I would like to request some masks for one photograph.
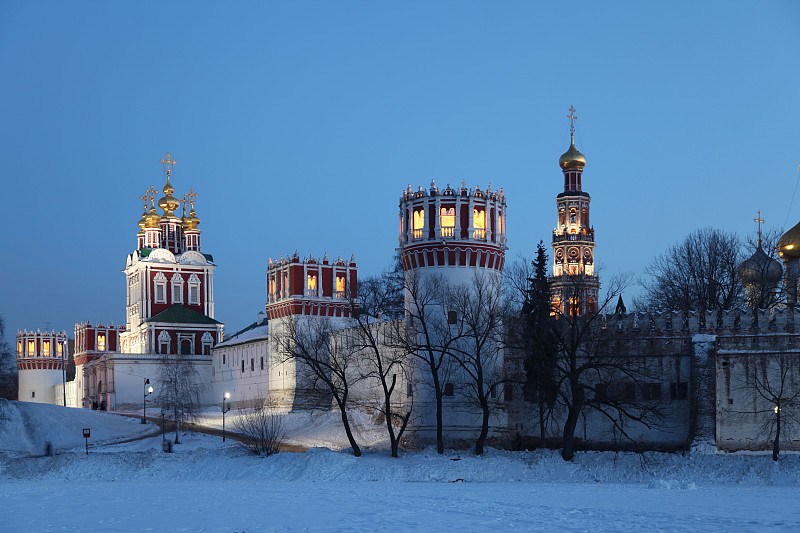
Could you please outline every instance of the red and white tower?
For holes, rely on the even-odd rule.
[[[54,387],[64,380],[64,370],[68,355],[68,341],[66,331],[56,332],[29,331],[25,330],[17,332],[16,339],[16,357],[18,372],[18,400],[40,403],[62,403],[62,398],[55,398]]]
[[[556,197],[557,209],[557,224],[553,232],[553,248],[554,268],[551,280],[551,296],[554,309],[558,309],[560,313],[574,315],[596,312],[600,283],[594,268],[594,230],[590,223],[590,195],[582,190],[582,175],[586,162],[585,156],[576,149],[574,142],[574,120],[577,118],[574,107],[570,107],[570,147],[558,160],[564,176],[564,191]]]
[[[447,308],[447,297],[438,287],[442,280],[452,287],[463,286],[468,287],[483,283],[487,289],[500,291],[506,248],[506,200],[502,189],[495,191],[490,186],[485,190],[467,188],[464,182],[458,190],[448,186],[440,191],[434,181],[429,188],[412,191],[410,185],[400,198],[400,222],[399,251],[406,279],[405,308],[408,316],[407,327],[416,328],[413,316],[420,316],[416,302],[432,302],[425,313],[430,330],[447,331],[450,325],[458,322],[458,312]],[[480,425],[480,415],[468,397],[454,392],[466,390],[471,379],[454,364],[441,366],[440,377],[447,380],[439,385],[443,392],[443,424],[449,439],[469,439]],[[407,396],[413,395],[414,417],[412,432],[421,442],[432,442],[436,429],[437,405],[430,368],[418,356],[409,359],[412,383]],[[490,424],[491,429],[505,428],[506,424],[497,414]],[[433,342],[440,345],[440,339]]]
[[[306,405],[315,407],[320,399],[308,385],[312,380],[303,374],[302,364],[300,369],[295,360],[284,357],[285,341],[289,328],[294,327],[299,332],[308,326],[311,321],[325,321],[327,325],[323,330],[328,332],[344,325],[357,299],[357,266],[353,255],[348,261],[340,257],[334,261],[329,260],[327,254],[320,260],[310,257],[303,259],[296,252],[291,256],[274,261],[270,258],[267,268],[267,298],[266,311],[269,327],[269,393],[272,403],[289,409]],[[242,362],[242,373],[246,368]]]
[[[171,179],[176,162],[169,153],[161,160],[166,174],[163,196],[156,202],[156,190],[151,186],[141,198],[144,202],[144,212],[140,221],[136,250],[128,256],[124,270],[126,281],[126,327],[118,332],[118,345],[113,345],[111,333],[105,332],[107,342],[105,350],[93,345],[93,339],[100,334],[91,327],[82,328],[81,336],[86,338],[85,357],[81,357],[83,382],[82,392],[85,407],[97,403],[112,409],[141,404],[144,380],[157,380],[159,359],[164,355],[176,355],[194,362],[199,381],[210,382],[211,366],[211,348],[222,339],[222,324],[214,319],[214,297],[213,272],[216,266],[211,255],[201,251],[199,223],[195,210],[196,193],[192,189],[180,199],[175,197]],[[184,208],[182,217],[175,215],[182,202]],[[187,204],[192,207],[186,216]],[[156,206],[162,210],[157,214]]]
[[[463,181],[460,189],[447,188],[440,191],[433,181],[428,191],[421,187],[415,193],[409,186],[400,199],[400,223],[399,248],[404,271],[424,274],[442,274],[452,283],[470,282],[477,271],[495,272],[500,275],[504,265],[506,245],[506,200],[502,189],[493,192],[491,185],[484,192],[480,188],[468,189]]]

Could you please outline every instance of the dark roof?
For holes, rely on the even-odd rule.
[[[211,263],[213,263],[213,257],[211,254],[203,253],[201,254]]]
[[[193,310],[180,304],[175,304],[164,311],[148,319],[147,322],[177,323],[196,324],[219,324],[221,323],[203,314]]]
[[[587,193],[582,191],[566,191],[557,195],[557,199],[558,198],[573,196],[589,197],[591,196]]]

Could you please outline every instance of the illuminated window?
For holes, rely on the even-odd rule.
[[[105,334],[99,334],[97,337],[97,350],[101,351],[105,351],[106,349],[106,338]]]
[[[51,355],[50,350],[50,342],[49,340],[45,340],[44,342],[43,340],[43,356],[47,356],[46,357]]]
[[[499,232],[501,235],[505,234],[505,218],[503,214],[499,214],[498,217],[498,226]]]
[[[59,357],[63,357],[63,345],[60,341],[58,344],[57,342],[57,349],[58,355]]]
[[[34,356],[35,354],[35,342],[33,341],[28,341],[28,355],[30,356]]]
[[[442,236],[448,237],[452,237],[454,233],[455,221],[455,208],[446,208],[442,207],[440,210],[440,220],[441,232]]]
[[[486,224],[485,210],[481,210],[477,209],[473,209],[473,216],[474,238],[480,239],[485,238]]]
[[[317,276],[309,274],[307,277],[307,296],[315,296],[317,287]]]
[[[275,280],[276,279],[272,278],[269,281],[269,294],[274,297],[276,290],[276,285]]]
[[[22,348],[22,341],[18,341],[17,344],[17,353],[20,357],[21,356],[23,355]]]
[[[570,299],[570,307],[569,314],[572,316],[576,316],[580,314],[580,303],[578,297],[574,297]]]
[[[561,227],[565,226],[565,213],[563,209],[562,208],[559,212],[559,226]]]
[[[577,214],[575,209],[571,209],[570,212],[570,224],[573,225],[577,223]]]
[[[336,276],[336,298],[344,298],[345,294],[345,276]]]
[[[422,238],[425,225],[425,212],[424,208],[413,211],[413,222],[414,238],[418,239]]]

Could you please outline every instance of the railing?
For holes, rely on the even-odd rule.
[[[307,289],[306,292],[306,296],[310,296],[313,297],[317,296],[317,290],[315,289]]]
[[[484,229],[474,229],[473,238],[478,239],[485,239],[486,235],[486,230]]]
[[[344,299],[345,297],[345,291],[343,290],[339,291],[335,291],[334,293],[334,297],[338,299]]]
[[[553,242],[572,241],[583,241],[594,242],[594,234],[593,229],[585,234],[580,233],[576,234],[566,233],[559,235],[554,232],[553,237]]]
[[[423,238],[424,228],[422,229],[414,229],[413,232],[413,238],[416,240],[421,239]]]
[[[454,235],[454,227],[441,227],[441,236],[444,237],[453,237]]]

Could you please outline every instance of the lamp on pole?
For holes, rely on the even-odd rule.
[[[154,390],[152,386],[147,387],[150,383],[149,378],[147,378],[144,383],[143,400],[143,417],[141,423],[146,425],[146,397],[151,394],[152,394]]]
[[[228,405],[226,409],[226,400],[230,399],[230,393],[226,391],[223,395],[222,410],[222,441],[225,442],[225,415],[230,409],[230,405]]]

